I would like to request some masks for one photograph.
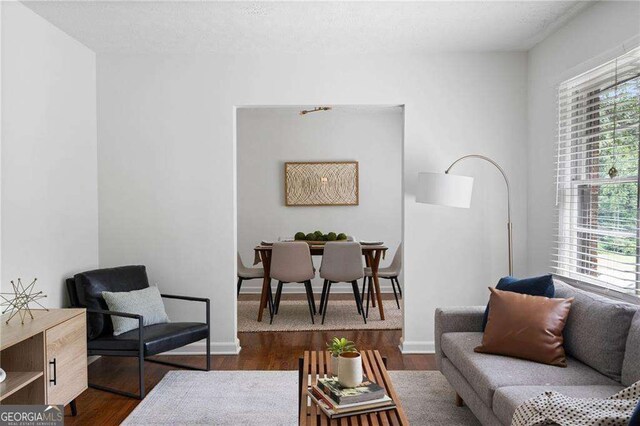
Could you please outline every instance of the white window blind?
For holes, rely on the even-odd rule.
[[[640,294],[639,174],[640,96],[640,47],[610,62],[561,84],[558,103],[559,121],[557,155],[557,194],[558,216],[556,240],[552,261],[555,272],[559,275],[634,294]]]

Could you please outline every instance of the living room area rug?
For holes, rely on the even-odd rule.
[[[250,425],[271,426],[296,425],[298,420],[298,371],[215,371],[205,372],[177,370],[168,372],[122,424],[127,425]],[[467,407],[456,407],[454,403],[454,392],[440,372],[434,371],[391,371],[390,375],[403,406],[411,424],[441,426],[480,425]]]
[[[279,312],[274,318],[273,325],[269,323],[268,311],[266,309],[262,321],[258,323],[257,316],[259,300],[245,301],[238,301],[238,332],[299,331],[334,330],[387,330],[402,329],[403,316],[401,310],[397,306],[394,300],[383,300],[385,316],[385,321],[380,320],[378,308],[370,307],[366,325],[364,322],[362,316],[357,313],[355,302],[351,300],[330,300],[328,307],[324,325],[321,324],[322,315],[315,315],[315,324],[311,323],[308,304],[305,298],[304,300],[282,300],[280,305]]]

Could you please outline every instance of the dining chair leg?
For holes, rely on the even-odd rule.
[[[324,307],[322,319],[322,324],[324,325],[327,309],[331,286],[332,282],[328,280],[327,285],[327,289],[324,302]]]
[[[367,298],[366,303],[366,312],[365,314],[368,319],[370,301],[371,297],[371,294],[372,278],[370,277],[369,276],[366,284],[367,288],[366,295]]]
[[[375,288],[374,285],[373,277],[369,277],[369,282],[370,280],[369,287],[369,291],[371,295],[371,302],[372,308],[376,308],[377,301],[376,300],[376,296],[374,293]]]
[[[279,310],[283,286],[283,282],[279,281],[278,280],[278,284],[276,292],[275,303],[275,307],[274,314],[278,314]]]
[[[352,280],[352,285],[355,301],[356,299],[356,304],[358,307],[358,314],[361,314],[364,320],[365,325],[367,321],[364,310],[362,305],[362,301],[360,297],[360,294],[357,282],[355,279],[353,282]]]
[[[271,287],[271,283],[269,283],[268,292],[268,303],[270,318],[270,324],[272,324],[275,313],[275,303],[273,293]]]
[[[322,313],[323,311],[325,301],[327,286],[327,281],[325,278],[323,285],[321,296],[320,304],[319,309],[319,313]]]
[[[243,279],[239,277],[237,283],[237,295],[241,294],[240,293],[241,287],[243,280]]]
[[[312,324],[315,324],[314,317],[314,311],[312,299],[312,291],[310,283],[310,281],[309,281],[304,282],[304,283],[307,295],[307,299],[309,307],[310,314],[312,322]]]
[[[363,286],[361,296],[361,300],[364,301],[365,295],[366,284],[368,279],[369,278],[365,276],[363,282]]]
[[[309,282],[309,288],[311,299],[313,310],[314,315],[317,314],[316,304],[315,300],[315,296],[313,292],[313,288],[312,283],[309,279],[308,284]]]
[[[395,281],[397,285],[399,294],[402,299],[402,291],[401,286],[399,282],[397,275],[395,278],[394,276]]]
[[[390,278],[394,295],[398,309],[400,309],[400,303],[399,305],[398,295],[396,291],[396,287],[395,283],[394,278]]]

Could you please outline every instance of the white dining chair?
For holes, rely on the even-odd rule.
[[[362,249],[359,243],[355,242],[328,242],[325,244],[320,271],[320,277],[324,279],[324,282],[320,305],[320,311],[322,314],[322,324],[324,324],[326,315],[331,287],[333,283],[344,282],[351,283],[358,313],[362,315],[365,323],[367,322],[361,299],[357,281],[364,277],[364,273]]]
[[[400,309],[398,294],[402,297],[402,293],[401,286],[398,280],[398,276],[400,275],[402,268],[402,243],[400,243],[389,266],[387,267],[379,268],[378,273],[378,278],[387,279],[391,281],[395,299],[398,309]],[[366,309],[368,317],[368,308],[372,290],[371,287],[373,283],[372,272],[371,267],[365,267],[365,282],[362,291],[362,296],[363,300],[366,292],[367,300],[367,307]],[[397,293],[396,290],[396,284],[397,286]]]
[[[264,268],[254,268],[245,266],[242,260],[240,253],[238,251],[237,256],[237,275],[238,279],[237,284],[237,295],[241,294],[240,293],[242,284],[244,280],[263,279],[264,277]]]
[[[258,268],[246,267],[243,262],[239,252],[237,252],[237,275],[238,279],[237,286],[237,296],[239,296],[241,289],[242,284],[244,280],[260,279],[264,279],[264,268]],[[271,281],[270,279],[268,290],[268,306],[271,319],[273,316],[274,306],[273,295],[271,287]]]
[[[274,306],[274,314],[271,318],[271,323],[273,322],[273,318],[278,312],[282,294],[283,284],[290,283],[300,283],[304,284],[306,291],[312,323],[314,323],[314,316],[316,313],[316,307],[311,284],[311,280],[315,277],[315,272],[312,261],[309,245],[305,242],[277,242],[273,244],[271,262],[270,277],[279,281],[275,297]]]

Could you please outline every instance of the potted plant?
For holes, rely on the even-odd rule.
[[[353,352],[357,352],[354,342],[350,341],[345,338],[334,337],[332,341],[327,344],[328,349],[331,354],[330,369],[330,373],[334,375],[334,376],[338,376],[339,368],[339,357],[342,353]]]

